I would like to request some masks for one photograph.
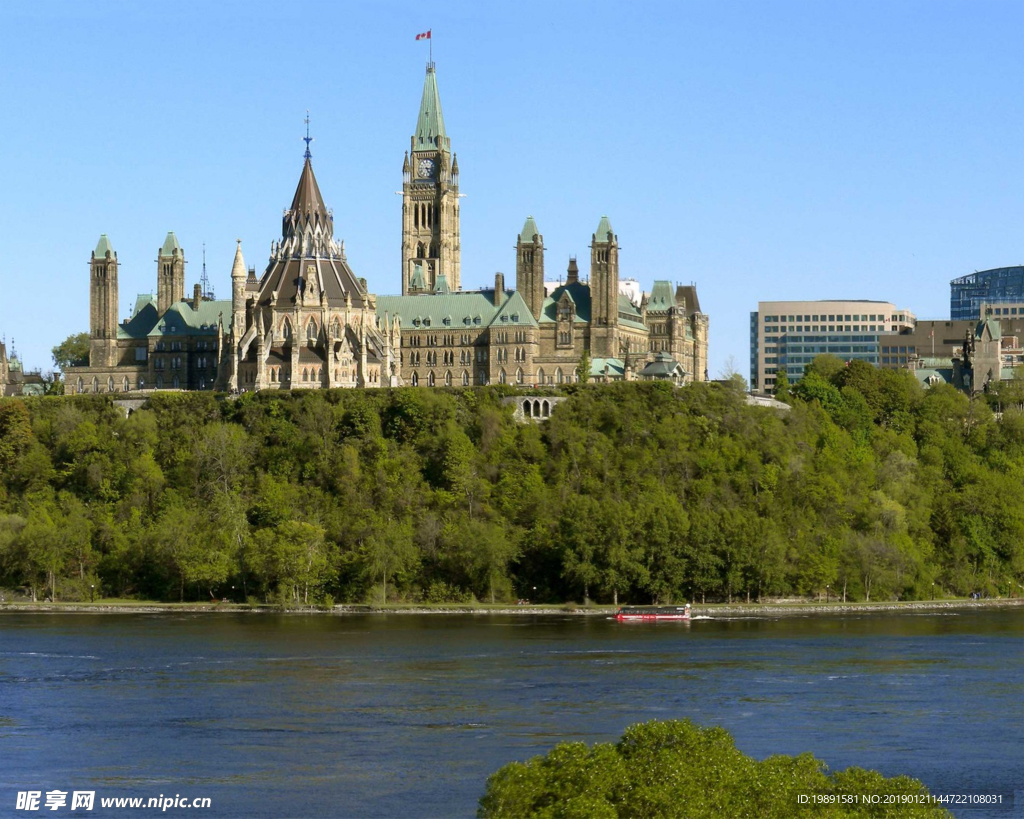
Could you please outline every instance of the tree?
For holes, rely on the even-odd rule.
[[[869,795],[885,799],[906,796],[892,813],[886,805],[884,815],[906,817],[949,817],[945,809],[922,798],[929,794],[923,783],[905,776],[886,778],[877,772],[856,768],[829,773],[826,765],[807,753],[796,757],[778,755],[759,761],[740,752],[727,731],[719,727],[701,728],[687,720],[643,723],[630,727],[617,744],[599,744],[589,748],[583,743],[560,743],[545,756],[506,765],[489,778],[477,813],[481,819],[578,817],[616,819],[620,817],[686,817],[694,819],[728,816],[756,816],[764,819],[866,817],[883,815]],[[822,795],[827,800],[797,799]],[[842,796],[856,797],[844,802]]]
[[[790,398],[790,390],[787,372],[784,368],[779,368],[776,377],[774,393],[774,397],[778,400],[784,402],[789,402]]]
[[[585,350],[582,355],[579,363],[576,369],[579,381],[584,384],[589,381],[591,377],[592,360],[589,351]]]
[[[52,349],[52,355],[55,365],[62,371],[69,367],[76,366],[85,366],[89,365],[90,344],[88,331],[76,334],[72,334]]]

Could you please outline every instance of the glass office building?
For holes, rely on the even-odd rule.
[[[950,281],[951,294],[950,318],[954,320],[981,320],[981,303],[1024,302],[1024,266],[1015,266],[976,272]]]

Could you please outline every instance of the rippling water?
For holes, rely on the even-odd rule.
[[[656,718],[684,718],[728,728],[742,751],[757,756],[811,752],[834,768],[856,765],[919,777],[935,792],[1013,792],[1024,787],[1024,610],[996,610],[935,614],[880,614],[696,621],[690,624],[623,624],[591,617],[376,615],[335,617],[287,615],[0,615],[0,815],[14,807],[17,790],[95,790],[98,796],[208,795],[216,816],[472,817],[487,776],[504,763],[545,752],[559,740],[614,741],[630,723]]]

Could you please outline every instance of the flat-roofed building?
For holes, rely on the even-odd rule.
[[[787,301],[759,302],[757,311],[751,313],[750,336],[750,386],[752,391],[768,393],[774,392],[779,371],[784,370],[790,383],[801,379],[806,368],[818,354],[832,354],[844,360],[864,360],[876,366],[880,364],[880,350],[883,339],[914,327],[916,319],[910,311],[898,308],[890,302],[867,300],[823,300],[819,301]]]

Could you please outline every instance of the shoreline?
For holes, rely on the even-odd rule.
[[[609,617],[618,609],[614,606],[528,605],[519,606],[453,605],[424,606],[410,605],[382,606],[339,604],[329,608],[311,606],[284,609],[276,606],[227,603],[62,603],[0,602],[0,616],[6,613],[87,614],[278,614],[338,616],[377,614],[414,615],[448,615],[581,616]],[[785,616],[917,612],[1024,607],[1024,598],[994,598],[978,600],[959,599],[895,602],[796,602],[790,601],[756,604],[706,604],[692,606],[693,616],[715,619],[739,619],[752,616]]]

